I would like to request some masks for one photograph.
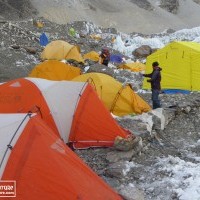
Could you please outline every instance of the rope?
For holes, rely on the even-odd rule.
[[[85,82],[83,86],[80,91],[79,95],[76,101],[76,104],[74,108],[74,114],[76,109],[77,109],[78,105],[78,101],[82,95],[82,92],[85,87],[85,85],[89,82]]]
[[[75,116],[75,112],[78,106],[78,101],[82,95],[82,92],[86,84],[88,84],[88,82],[85,82],[85,83],[81,89],[78,97],[76,101],[76,106],[75,104],[74,110],[73,119]],[[73,141],[69,143],[70,145],[71,146],[75,141]],[[75,130],[71,130],[72,134],[74,131]],[[71,143],[72,144],[70,144],[70,143]]]
[[[132,93],[134,97],[136,97],[137,94],[136,94],[132,88],[133,87],[129,84],[125,84],[127,85],[121,87],[114,99],[111,107],[110,111],[113,112],[114,108],[115,107],[119,97],[120,97],[121,94],[124,89],[128,86],[129,86],[131,90],[133,93]],[[139,104],[137,100],[137,99],[138,98],[134,98],[134,101],[137,105],[139,108]]]
[[[117,93],[117,94],[114,99],[111,107],[110,111],[113,112],[114,108],[119,97],[121,93],[126,86],[122,86],[118,92]]]
[[[26,119],[26,118],[31,116],[31,113],[27,113],[27,114],[21,122],[17,128],[10,141],[8,145],[7,144],[7,148],[0,163],[0,170],[2,166],[7,153],[9,149],[12,150],[13,148],[13,146],[11,144],[18,131]]]

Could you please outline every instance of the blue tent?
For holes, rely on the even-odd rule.
[[[110,57],[110,62],[117,63],[121,63],[123,61],[122,56],[123,55],[118,55],[112,54]]]
[[[162,90],[164,92],[162,93],[169,94],[190,94],[190,91],[188,90],[174,89],[166,89]]]
[[[47,37],[45,33],[42,33],[40,37],[40,45],[42,46],[46,46],[49,42]]]

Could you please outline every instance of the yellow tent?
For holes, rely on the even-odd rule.
[[[134,72],[139,72],[145,70],[146,66],[142,63],[138,62],[134,62],[132,63],[127,63],[119,65],[118,69],[119,68],[124,69],[128,69]]]
[[[137,95],[130,86],[131,85],[126,85],[124,86],[119,82],[110,76],[102,73],[87,73],[79,76],[73,79],[73,81],[90,82],[94,87],[98,95],[103,102],[107,109],[115,115],[120,116],[126,115],[134,113],[137,114],[141,114],[142,112],[146,112],[152,109],[150,107],[139,95]]]
[[[80,53],[80,48],[77,46],[72,45],[67,42],[60,40],[56,40],[51,42],[46,46],[41,55],[41,59],[44,60],[57,60],[68,59],[72,59],[83,63],[84,61]]]
[[[84,53],[83,58],[86,60],[87,59],[98,62],[99,60],[99,54],[97,52],[93,51],[90,52],[85,54]]]
[[[174,89],[194,91],[200,91],[200,44],[195,42],[177,41],[171,43],[147,57],[147,62],[146,73],[152,73],[152,64],[154,61],[158,61],[162,69],[161,74],[162,72],[162,78],[161,85],[162,89]],[[146,82],[145,78],[143,86],[144,89],[150,89],[150,84]]]
[[[80,68],[71,66],[69,65],[56,60],[47,60],[49,61],[44,61],[44,62],[34,67],[34,68],[29,75],[29,77],[41,78],[49,80],[70,80],[77,76],[78,76],[82,73],[81,72]]]

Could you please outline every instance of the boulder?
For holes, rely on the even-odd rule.
[[[125,161],[127,162],[121,161],[120,162],[112,163],[106,168],[105,172],[109,177],[113,177],[121,179],[124,179],[127,175],[130,170],[134,167],[134,163],[133,162]]]
[[[141,47],[135,49],[132,54],[137,58],[146,58],[148,56],[152,53],[152,48],[150,46],[146,45],[142,45]]]
[[[114,163],[122,161],[127,161],[131,159],[136,153],[134,149],[133,149],[129,151],[118,151],[116,150],[108,153],[106,157],[106,161],[107,159],[109,163]]]
[[[114,70],[104,65],[97,63],[93,64],[95,65],[91,65],[87,72],[90,73],[88,72],[93,72],[102,73],[112,76],[114,74]]]
[[[119,136],[116,137],[114,143],[114,148],[120,151],[128,151],[132,149],[136,149],[138,146],[142,146],[142,139],[141,137],[137,137],[133,135],[130,136],[126,138],[123,138]]]
[[[24,47],[24,48],[28,53],[32,54],[36,54],[37,50],[35,48],[31,47]]]
[[[142,138],[148,135],[150,131],[148,131],[147,127],[147,123],[142,120],[143,119],[137,118],[136,119],[136,115],[135,117],[126,117],[118,119],[117,120],[117,121],[120,125],[121,126],[125,128],[126,129],[131,130],[134,134],[134,135],[142,137]]]

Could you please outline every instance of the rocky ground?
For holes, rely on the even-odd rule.
[[[200,128],[199,122],[200,112],[200,93],[192,93],[188,95],[178,94],[171,95],[161,94],[162,109],[144,114],[140,116],[131,115],[116,119],[120,125],[129,130],[142,139],[142,145],[137,146],[127,151],[118,151],[114,148],[78,150],[75,151],[93,170],[122,195],[126,200],[156,199],[154,200],[183,199],[180,195],[180,189],[184,190],[186,187],[186,182],[192,175],[187,173],[184,177],[179,177],[180,181],[175,183],[175,173],[171,170],[167,170],[160,159],[164,159],[166,165],[176,165],[177,162],[183,162],[193,164],[198,164],[199,150]],[[2,82],[21,77],[27,77],[34,66],[40,62],[40,54],[43,49],[39,43],[39,36],[43,31],[48,35],[49,40],[62,39],[74,44],[78,44],[81,48],[81,52],[85,53],[91,50],[100,51],[103,46],[108,46],[112,52],[119,53],[118,51],[112,49],[112,37],[117,36],[118,32],[114,29],[103,29],[96,26],[91,23],[83,22],[79,22],[63,25],[56,24],[40,18],[45,23],[43,28],[37,28],[34,24],[34,20],[15,21],[4,21],[0,23],[0,56],[1,60],[0,65],[0,81]],[[109,69],[101,65],[93,63],[88,63],[84,65],[73,63],[81,68],[83,72],[89,66],[88,72],[95,71],[106,73],[112,76],[121,82],[130,82],[136,91],[141,89],[142,81],[142,77],[140,73],[134,73],[127,70],[117,70],[116,65],[109,65]],[[75,38],[71,37],[68,33],[70,27],[74,27],[81,37]],[[145,100],[151,104],[151,93],[139,93]],[[90,34],[100,34],[102,38],[100,41],[91,38]]]
[[[160,112],[164,112],[165,124],[163,131],[160,127],[161,121],[155,118],[150,133],[145,126],[146,124],[142,118],[133,117],[126,118],[126,117],[118,119],[119,124],[128,129],[142,138],[143,142],[143,148],[140,150],[134,149],[133,151],[121,152],[111,149],[92,149],[85,151],[77,151],[78,154],[102,177],[111,185],[128,198],[126,199],[153,199],[157,200],[176,199],[182,199],[176,191],[176,187],[173,183],[173,174],[162,169],[162,165],[157,163],[159,158],[172,158],[169,162],[173,162],[173,158],[180,158],[182,160],[186,162],[197,163],[199,162],[194,158],[199,156],[199,150],[198,141],[200,137],[199,114],[200,109],[199,108],[200,102],[199,100],[200,94],[185,95],[161,95],[163,105],[164,109]],[[184,188],[184,180],[177,186]],[[145,95],[148,102],[150,95]],[[147,119],[150,114],[149,112],[145,118]]]

